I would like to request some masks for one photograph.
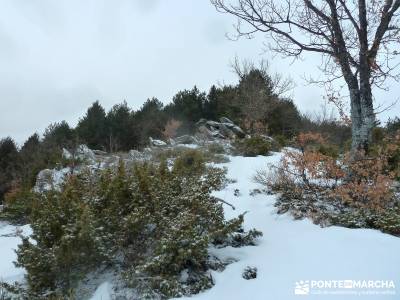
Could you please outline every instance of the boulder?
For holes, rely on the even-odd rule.
[[[246,135],[244,131],[238,126],[237,127],[236,125],[231,128],[231,129],[234,134],[237,134],[235,135],[239,138],[244,138]]]
[[[63,158],[68,160],[73,158],[73,156],[67,149],[63,148],[62,151],[62,156]]]
[[[65,168],[60,170],[54,169],[45,169],[39,172],[37,176],[36,183],[33,189],[36,192],[40,193],[54,189],[57,190],[60,188],[66,176],[71,173],[71,169],[69,168]]]
[[[238,126],[234,124],[231,120],[225,117],[221,117],[220,122],[203,119],[201,119],[196,123],[197,131],[200,136],[204,137],[209,140],[220,139],[227,139],[244,138],[245,134],[243,130]]]
[[[95,163],[96,159],[95,153],[90,149],[89,149],[87,145],[82,144],[78,146],[76,150],[76,158],[91,163]]]
[[[167,146],[167,143],[163,141],[156,139],[152,139],[154,138],[149,137],[149,140],[150,146],[158,147],[162,147]]]
[[[104,155],[102,156],[109,154],[105,151],[99,150],[92,150],[95,155]]]
[[[174,146],[176,145],[176,141],[172,138],[168,138],[170,139],[168,141],[169,145]]]
[[[220,120],[221,123],[228,123],[234,125],[235,125],[231,120],[225,117],[221,117]]]
[[[198,141],[194,136],[188,135],[183,135],[178,137],[174,140],[176,144],[197,144],[198,142]]]

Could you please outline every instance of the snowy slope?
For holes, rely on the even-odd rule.
[[[307,220],[295,221],[288,215],[277,216],[273,205],[276,196],[259,195],[254,197],[249,195],[249,191],[259,186],[251,180],[257,170],[267,168],[267,164],[279,162],[280,154],[267,157],[246,158],[240,157],[231,157],[231,162],[224,165],[228,168],[228,177],[236,179],[236,183],[230,185],[223,191],[217,192],[218,196],[236,205],[236,212],[226,206],[226,217],[232,217],[236,214],[244,211],[248,211],[245,217],[245,228],[249,229],[254,227],[264,233],[259,246],[233,249],[222,249],[220,254],[224,256],[230,256],[241,260],[228,266],[222,273],[213,272],[216,284],[212,289],[190,298],[197,299],[217,300],[224,299],[266,299],[283,300],[304,298],[309,299],[400,299],[400,239],[375,230],[355,229],[350,229],[338,227],[320,228]],[[322,289],[330,295],[294,295],[295,282],[301,280],[393,280],[397,289],[390,289],[398,295],[389,295],[377,294],[369,296],[351,295],[331,295],[336,289]],[[245,266],[253,266],[258,268],[258,277],[253,280],[244,280],[241,275]],[[233,196],[234,189],[239,189],[242,195],[237,198]],[[385,289],[376,289],[378,293],[383,293]]]
[[[230,157],[230,162],[222,165],[228,167],[228,177],[237,181],[215,195],[235,205],[236,211],[226,206],[226,217],[231,218],[246,210],[245,223],[246,229],[256,228],[264,233],[258,246],[239,248],[226,248],[212,251],[221,257],[240,260],[231,264],[222,272],[212,272],[216,283],[212,289],[186,299],[220,300],[224,299],[235,300],[259,300],[271,299],[275,300],[306,299],[370,299],[374,300],[385,299],[400,299],[400,239],[375,230],[351,229],[337,227],[321,228],[307,220],[295,221],[288,215],[278,216],[273,206],[276,196],[259,195],[249,196],[250,191],[259,187],[252,179],[256,171],[266,167],[270,163],[277,163],[280,158],[280,153],[269,157],[246,158],[242,157]],[[335,295],[336,289],[320,289],[330,294],[320,295],[311,294],[307,295],[295,295],[295,281],[316,280],[393,280],[396,288],[389,290],[389,295],[383,294],[387,289],[375,289],[376,295]],[[242,278],[243,269],[248,266],[257,267],[258,275],[256,279],[246,280]],[[108,299],[109,285],[103,284],[97,291],[93,300]],[[240,197],[234,196],[234,189],[239,189]],[[368,292],[369,288],[353,291]]]

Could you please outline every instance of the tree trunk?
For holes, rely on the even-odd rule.
[[[355,153],[358,151],[368,152],[369,148],[372,138],[372,131],[375,125],[375,116],[373,108],[373,102],[371,90],[369,82],[363,82],[363,80],[360,80],[360,87],[351,89],[350,90],[351,110],[352,132],[352,152]]]

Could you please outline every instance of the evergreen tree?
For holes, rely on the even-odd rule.
[[[219,117],[218,114],[218,90],[217,88],[214,84],[210,89],[205,102],[204,107],[204,112],[203,114],[205,118],[211,120],[215,120]]]
[[[24,187],[30,188],[34,185],[36,178],[38,172],[46,167],[44,160],[43,154],[42,147],[39,135],[35,133],[27,139],[21,148],[19,155],[21,164],[21,173],[20,171],[21,182]]]
[[[268,133],[271,135],[281,135],[290,138],[296,135],[299,131],[301,124],[301,116],[296,106],[291,99],[285,99],[284,100],[280,100],[266,113],[265,118],[266,122],[268,126]]]
[[[75,141],[75,134],[73,129],[69,125],[66,121],[60,121],[62,122],[52,124],[47,127],[43,135],[43,144],[53,147],[58,148],[70,148]]]
[[[122,104],[118,104],[112,107],[112,109],[108,112],[107,117],[108,144],[108,148],[110,152],[118,151],[123,150],[127,151],[137,146],[138,140],[137,132],[135,129],[134,119],[131,110],[127,105],[126,100]]]
[[[9,137],[0,140],[0,201],[3,202],[4,194],[8,192],[12,187],[15,182],[14,182],[18,177],[19,165],[19,161],[18,150],[16,145],[13,139]]]
[[[87,111],[86,115],[81,119],[78,124],[76,129],[80,139],[90,147],[88,148],[97,149],[106,149],[107,144],[106,114],[103,107],[96,100],[92,105]]]
[[[139,145],[144,146],[148,145],[148,137],[158,138],[162,138],[164,129],[167,119],[165,114],[163,110],[163,104],[157,98],[153,98],[147,100],[142,106],[139,111],[134,114],[136,131],[140,132],[140,136]]]
[[[204,108],[206,101],[206,97],[205,93],[200,92],[196,86],[191,90],[186,90],[178,92],[173,98],[172,103],[165,108],[166,112],[170,115],[176,119],[183,121],[187,125],[186,127],[191,131],[194,127],[194,123],[204,116]]]

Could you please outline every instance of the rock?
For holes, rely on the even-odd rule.
[[[221,117],[220,122],[202,119],[201,119],[196,123],[197,131],[200,136],[204,137],[209,140],[220,139],[227,139],[244,138],[245,134],[243,130],[238,126],[234,124],[231,120],[225,117]]]
[[[52,169],[45,169],[39,172],[37,176],[36,183],[34,187],[34,191],[40,193],[54,189],[57,190],[60,188],[66,176],[71,173],[71,169],[69,168],[65,168],[60,170]]]
[[[95,163],[96,159],[95,154],[91,149],[89,149],[87,145],[82,144],[78,146],[76,150],[76,158],[83,160],[90,163]]]
[[[242,138],[244,138],[246,135],[242,129],[238,126],[234,125],[236,126],[234,126],[230,129],[235,133],[237,137]]]
[[[167,143],[163,141],[156,139],[152,139],[154,138],[149,137],[150,146],[158,147],[162,147],[167,146]]]
[[[229,119],[225,117],[222,117],[219,119],[221,123],[228,123],[234,125],[234,123]]]
[[[172,138],[168,138],[170,139],[168,141],[169,145],[174,146],[176,145],[176,141]]]
[[[108,153],[104,151],[100,150],[92,150],[95,155],[107,155]]]
[[[62,156],[63,158],[68,160],[73,158],[73,156],[67,149],[63,148],[62,151]]]
[[[207,122],[207,120],[203,118],[201,118],[196,124],[197,127],[204,126]]]
[[[189,135],[183,135],[178,137],[174,140],[176,144],[198,144],[198,140],[193,136]]]
[[[267,141],[272,142],[270,143],[275,143],[274,137],[273,139],[272,137],[265,135],[259,135]]]
[[[251,267],[249,266],[245,268],[242,274],[242,277],[247,280],[254,279],[257,277],[257,268],[255,267]]]
[[[207,121],[206,124],[207,125],[211,128],[216,129],[218,129],[220,124],[223,124],[215,121]]]

